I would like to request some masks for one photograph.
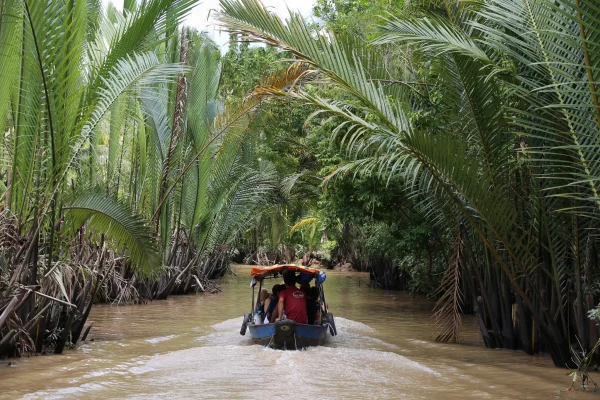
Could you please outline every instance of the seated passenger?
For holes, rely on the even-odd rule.
[[[266,297],[263,301],[262,299],[263,295],[261,290],[261,309],[263,312],[263,314],[266,318],[266,313],[271,302],[271,300],[272,294],[267,292]],[[262,289],[265,290],[267,289]]]
[[[316,286],[314,287],[309,287],[306,291],[306,313],[308,317],[308,324],[313,325],[316,323],[321,322],[320,318],[317,318],[317,313],[319,310],[319,290]]]
[[[277,295],[274,295],[273,300],[271,304],[272,310],[272,312],[269,318],[270,323],[271,322],[276,322],[277,318],[280,317],[278,305],[279,301],[279,295],[283,289],[284,290],[285,290],[286,286],[282,284],[278,284],[277,287],[276,291]]]
[[[310,281],[312,280],[313,276],[310,274],[301,272],[298,277],[298,279],[297,279],[300,284],[301,289],[302,288],[306,288],[306,289],[310,288]]]
[[[264,307],[265,323],[269,323],[274,320],[273,315],[275,310],[277,310],[278,296],[282,285],[277,284],[272,287],[272,292],[265,302]],[[275,317],[277,316],[275,313]]]
[[[316,286],[311,288],[311,299],[314,305],[315,309],[315,317],[314,322],[315,324],[319,324],[321,323],[321,319],[322,313],[321,314],[322,305],[320,297],[320,293],[318,287],[317,288]]]
[[[286,317],[287,318],[301,324],[307,324],[308,320],[306,306],[306,293],[302,290],[296,287],[296,279],[295,272],[291,271],[286,271],[283,276],[286,288],[279,293],[278,314],[276,321],[280,320],[284,312]]]
[[[268,301],[270,295],[269,294],[267,290],[268,289],[263,288],[260,293],[259,302],[260,300],[260,309],[263,310],[263,314],[264,312],[265,307],[267,299]]]

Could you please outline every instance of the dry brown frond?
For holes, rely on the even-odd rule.
[[[456,343],[459,335],[462,323],[461,318],[462,306],[464,298],[460,285],[462,261],[462,254],[463,246],[460,229],[455,242],[455,253],[450,262],[438,289],[438,294],[441,295],[434,308],[434,314],[435,322],[437,326],[436,331],[437,335],[434,341],[445,343],[449,342]]]

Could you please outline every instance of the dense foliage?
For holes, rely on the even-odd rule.
[[[80,337],[94,301],[135,302],[166,298],[169,294],[211,290],[210,279],[226,271],[240,232],[270,205],[267,200],[281,187],[274,165],[256,156],[255,136],[249,128],[264,98],[251,95],[240,98],[221,97],[221,54],[212,41],[196,31],[179,28],[179,23],[196,4],[196,0],[127,1],[122,13],[111,6],[104,11],[97,0],[54,1],[2,0],[0,4],[0,78],[4,83],[0,89],[1,175],[0,254],[0,356],[52,347],[56,353]],[[285,87],[286,79],[269,81],[271,85]]]
[[[261,90],[313,108],[323,124],[334,123],[330,138],[341,151],[341,160],[326,178],[330,184],[352,177],[360,182],[386,182],[383,191],[399,191],[425,223],[441,247],[448,246],[448,257],[438,257],[446,264],[436,314],[439,324],[439,340],[457,340],[461,310],[469,308],[475,312],[487,347],[521,348],[529,353],[547,351],[558,366],[572,365],[571,349],[591,350],[599,337],[595,323],[587,318],[587,311],[595,307],[594,287],[598,268],[597,223],[600,201],[598,193],[600,129],[597,77],[600,56],[598,44],[600,14],[592,2],[529,0],[487,0],[479,2],[432,1],[414,2],[383,16],[374,36],[368,28],[363,35],[348,34],[344,17],[328,19],[333,33],[292,14],[286,24],[255,0],[222,0],[221,20],[232,32],[282,49],[293,56],[294,67],[305,66],[304,81],[283,90],[266,86]],[[320,2],[317,9],[324,16],[367,7],[366,2],[341,0]],[[385,234],[401,232],[388,222]],[[330,84],[325,93],[314,89],[316,82],[320,88]],[[352,205],[355,188],[353,184],[348,199]]]
[[[97,0],[0,0],[0,80],[0,164],[0,356],[52,347],[57,352],[80,338],[93,301],[144,301],[208,288],[210,279],[224,272],[229,262],[270,263],[313,258],[370,272],[375,287],[409,290],[436,297],[437,340],[457,341],[463,312],[475,313],[486,346],[549,353],[557,366],[573,365],[572,352],[597,351],[598,329],[593,320],[598,314],[598,251],[600,116],[597,85],[600,72],[600,12],[593,2],[565,0],[484,0],[475,2],[364,0],[317,0],[312,20],[293,14],[284,22],[256,0],[221,0],[220,22],[230,30],[232,43],[225,55],[204,35],[179,25],[196,0],[126,1],[122,14],[112,7],[104,11]]]
[[[338,176],[330,182],[326,180],[331,172],[347,159],[347,154],[335,132],[338,125],[343,123],[343,119],[313,114],[314,107],[281,98],[271,100],[253,122],[252,128],[260,139],[257,149],[258,157],[271,161],[280,176],[294,182],[295,196],[282,196],[277,199],[284,202],[273,208],[273,212],[262,215],[244,235],[237,260],[249,263],[286,262],[305,256],[305,261],[317,256],[324,265],[340,266],[349,263],[356,269],[371,272],[377,286],[390,289],[405,289],[434,296],[447,262],[444,258],[444,244],[449,244],[445,230],[436,228],[416,212],[416,201],[406,194],[399,180],[363,178],[352,175]],[[224,56],[222,87],[224,97],[241,98],[254,86],[262,87],[261,78],[285,67],[285,62],[294,56],[288,51],[278,51],[272,46],[250,46],[244,36],[232,36],[233,45]],[[400,4],[385,1],[372,3],[360,2],[318,2],[314,12],[322,25],[342,36],[354,35],[364,38],[375,34],[375,26],[371,22],[384,10],[399,10]],[[349,98],[330,81],[302,79],[303,87],[312,94],[332,98]],[[434,125],[436,121],[429,121],[425,110],[420,116],[415,111],[414,119],[420,119],[419,123]],[[396,50],[385,49],[392,56]]]

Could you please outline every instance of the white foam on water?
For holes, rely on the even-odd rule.
[[[240,317],[229,319],[213,325],[210,327],[217,331],[229,331],[237,326],[240,327],[243,321],[243,316],[240,316]]]
[[[339,317],[335,318],[338,335],[332,338],[328,333],[325,341],[324,346],[328,347],[365,348],[396,350],[398,347],[371,336],[371,334],[376,333],[375,329],[363,323]],[[242,346],[253,345],[253,343],[248,332],[244,337],[239,334],[243,318],[241,317],[226,320],[211,326],[214,331],[199,337],[198,340],[204,346],[217,346],[234,344]]]
[[[23,395],[23,400],[29,400],[40,399],[49,400],[71,398],[76,398],[83,397],[84,394],[92,392],[97,392],[106,389],[106,386],[96,383],[86,383],[79,386],[70,387],[61,389],[57,391],[40,391],[35,393]]]
[[[145,366],[135,367],[133,367],[129,368],[129,372],[130,372],[135,375],[145,374],[146,373],[150,372],[155,371],[155,369],[147,365],[143,365]]]
[[[168,335],[170,336],[158,337],[154,338],[145,340],[145,342],[151,343],[154,344],[173,339],[179,336],[177,335]]]
[[[397,398],[404,393],[411,393],[411,398],[419,398],[419,390],[426,388],[431,389],[431,381],[440,376],[437,372],[398,354],[367,349],[334,348],[322,347],[314,348],[304,351],[283,351],[268,349],[261,346],[229,346],[202,347],[170,353],[155,357],[148,362],[147,366],[155,370],[137,378],[141,380],[135,385],[142,391],[128,398],[190,398],[194,397],[211,398],[320,398],[325,399],[346,397]],[[144,392],[143,388],[153,388]]]
[[[344,318],[339,317],[335,317],[334,319],[337,328],[342,331],[351,331],[363,333],[373,333],[377,331],[368,325],[360,322]]]
[[[339,336],[330,337],[326,346],[313,347],[303,351],[287,351],[275,350],[252,344],[250,337],[238,334],[243,319],[239,317],[221,322],[212,326],[213,331],[198,338],[199,347],[156,355],[144,360],[136,359],[109,370],[102,368],[83,378],[95,379],[104,375],[102,385],[82,383],[76,387],[40,392],[29,398],[71,398],[76,397],[149,399],[226,398],[230,399],[263,398],[283,399],[290,398],[332,399],[343,398],[430,398],[432,391],[439,393],[441,375],[437,371],[401,355],[387,350],[395,347],[371,336],[376,331],[365,324],[342,318],[335,318]],[[169,340],[170,336],[146,340]]]

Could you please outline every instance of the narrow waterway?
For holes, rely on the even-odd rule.
[[[460,345],[437,344],[432,341],[431,301],[396,292],[374,290],[359,282],[368,279],[368,275],[328,273],[325,289],[330,309],[335,314],[339,336],[329,339],[327,346],[303,351],[277,351],[254,345],[239,333],[243,313],[249,310],[250,294],[248,268],[237,267],[237,276],[229,276],[223,282],[223,293],[176,297],[142,306],[95,306],[90,317],[94,324],[89,341],[60,356],[41,356],[16,360],[16,367],[0,366],[0,398],[53,399],[109,399],[272,398],[276,399],[295,398],[327,399],[350,398],[462,399],[469,398],[517,399],[562,398],[598,398],[599,394],[563,390],[571,384],[565,370],[554,368],[550,359],[544,356],[528,356],[520,352],[484,349],[473,319],[465,318],[462,341]]]

